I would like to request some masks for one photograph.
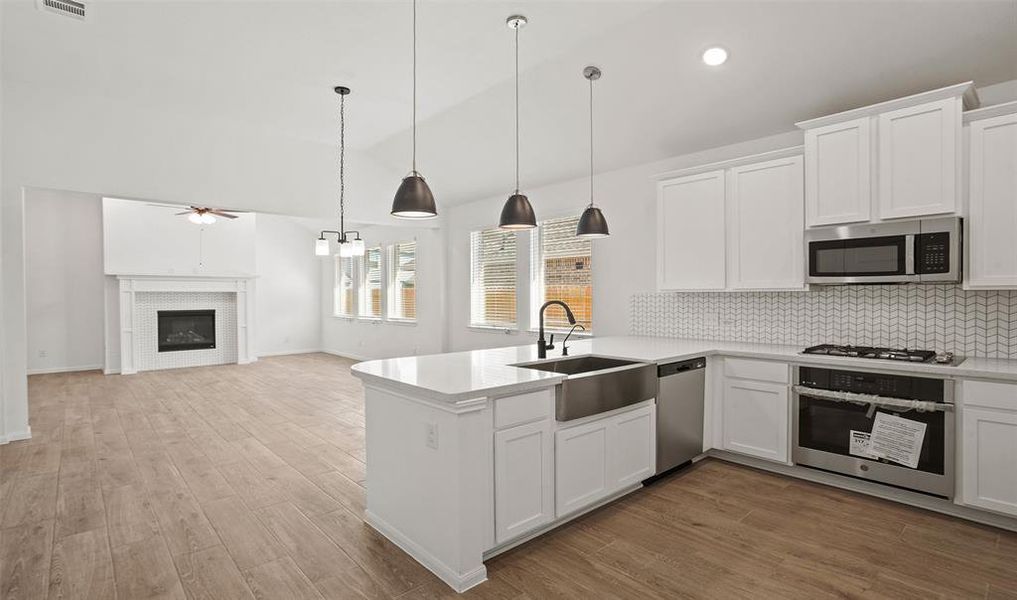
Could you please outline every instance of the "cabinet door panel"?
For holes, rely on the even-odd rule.
[[[614,418],[609,441],[609,450],[612,469],[612,480],[614,487],[618,489],[638,483],[652,476],[656,469],[656,437],[655,406],[651,405],[631,412],[625,413]]]
[[[552,423],[548,420],[519,426],[495,432],[495,510],[496,540],[499,544],[523,534],[549,522],[553,519],[553,468]]]
[[[801,155],[732,168],[728,173],[727,200],[728,246],[727,251],[729,287],[736,289],[800,289],[804,288],[803,203],[803,172]]]
[[[868,221],[870,217],[871,197],[871,120],[869,116],[858,119],[807,130],[805,134],[805,180],[806,220],[808,226],[816,226]]]
[[[968,286],[982,288],[1017,288],[1017,224],[1017,114],[1009,114],[970,123],[970,199],[967,242],[968,246]]]
[[[963,498],[965,504],[1017,516],[1017,412],[969,408],[965,406],[963,410],[963,438],[962,442],[963,460]]]
[[[726,281],[725,266],[725,218],[724,171],[714,171],[697,175],[661,182],[658,188],[658,265],[658,289],[724,289]]]
[[[787,462],[789,417],[788,408],[788,386],[779,384],[727,379],[725,383],[723,402],[723,436],[725,449],[780,462]]]
[[[951,98],[879,114],[878,195],[881,219],[908,217],[954,212],[956,208],[956,187],[958,167],[958,144],[961,128],[961,107],[959,99]]]
[[[556,436],[555,462],[556,476],[556,515],[560,517],[590,504],[611,492],[608,458],[609,419],[557,431]]]

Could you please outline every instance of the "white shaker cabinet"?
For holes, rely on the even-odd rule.
[[[964,381],[963,386],[962,428],[960,434],[961,467],[962,471],[960,501],[964,504],[1017,517],[1017,385],[976,381]]]
[[[725,199],[724,170],[718,170],[659,182],[658,187],[658,230],[657,277],[659,289],[720,290],[725,289]]]
[[[1017,197],[1017,103],[1013,103],[1013,112],[988,118],[972,120],[969,126],[969,205],[966,236],[966,275],[965,286],[970,289],[1017,289]]]
[[[653,475],[656,467],[656,416],[655,405],[652,401],[647,404],[606,417],[572,426],[566,424],[556,432],[555,449],[555,499],[557,517],[561,517],[592,505],[616,492],[637,484]]]
[[[881,219],[918,216],[955,212],[957,207],[957,181],[959,167],[962,109],[961,98],[944,99],[883,113],[878,116],[878,200]]]
[[[544,420],[494,432],[495,479],[495,537],[498,544],[502,543],[550,522],[554,517],[553,489],[554,475],[552,421]]]
[[[804,132],[805,195],[806,223],[809,227],[858,222],[866,222],[870,220],[872,192],[871,179],[872,161],[871,132],[872,124],[870,116],[809,129]]]
[[[730,358],[725,358],[724,367],[721,424],[723,449],[787,464],[789,456],[790,402],[788,365],[783,363]]]
[[[803,162],[801,155],[729,168],[727,178],[727,269],[728,289],[804,289],[804,264],[803,237],[804,221],[803,194]]]

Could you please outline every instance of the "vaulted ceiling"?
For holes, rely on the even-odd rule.
[[[600,66],[605,74],[596,85],[597,169],[606,170],[791,130],[795,121],[970,79],[979,87],[1017,78],[1017,3],[1010,1],[875,1],[565,2],[541,1],[495,2],[422,0],[419,5],[419,165],[444,206],[510,191],[512,172],[512,34],[503,21],[517,11],[531,20],[521,33],[522,171],[525,188],[582,175],[587,166],[587,84],[580,72],[588,63]],[[349,152],[395,178],[378,187],[393,190],[409,166],[410,82],[410,4],[404,1],[318,2],[189,2],[159,1],[91,2],[92,20],[81,23],[39,11],[31,1],[4,3],[3,79],[62,91],[68,97],[97,97],[159,111],[180,120],[221,125],[314,143],[332,161],[337,134],[335,83],[352,87],[347,106]],[[704,66],[698,55],[711,43],[730,50],[729,62],[718,69]],[[307,206],[295,206],[291,197],[277,211],[326,215],[330,199],[307,199]]]

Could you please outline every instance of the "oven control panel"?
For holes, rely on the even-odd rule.
[[[895,398],[942,402],[944,398],[944,380],[877,373],[840,370],[804,366],[799,368],[799,385],[819,389],[869,394]]]

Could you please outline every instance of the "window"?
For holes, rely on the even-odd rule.
[[[575,236],[579,216],[542,221],[531,235],[531,304],[533,312],[532,322],[534,329],[539,324],[537,311],[546,300],[562,300],[572,309],[577,322],[585,327],[587,331],[592,331],[592,245],[590,241]],[[545,327],[555,329],[568,329],[570,326],[563,310],[553,307],[545,311]]]
[[[416,320],[416,241],[394,243],[390,248],[390,260],[388,268],[389,294],[388,318],[403,320]]]
[[[516,233],[495,229],[471,232],[471,326],[512,327],[516,326]]]
[[[366,318],[382,318],[382,251],[380,247],[368,248],[362,260],[362,274],[359,301],[359,316]]]
[[[353,258],[335,256],[335,264],[334,315],[342,317],[356,317],[355,296],[356,290],[354,285],[355,277],[355,263]]]

